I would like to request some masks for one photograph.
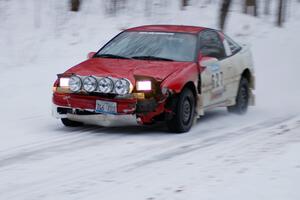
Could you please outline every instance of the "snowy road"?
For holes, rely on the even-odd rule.
[[[184,200],[204,199],[209,200],[230,199],[263,200],[267,199],[278,200],[300,200],[299,186],[300,182],[300,89],[300,71],[299,40],[300,30],[298,21],[291,23],[284,29],[277,29],[273,27],[265,27],[265,22],[253,21],[259,30],[244,36],[252,45],[257,77],[257,106],[251,108],[246,116],[238,116],[228,113],[224,108],[211,111],[197,122],[189,133],[180,135],[167,133],[164,125],[145,127],[105,128],[90,126],[79,128],[67,128],[50,116],[51,100],[51,87],[57,73],[61,72],[83,59],[87,50],[91,48],[88,44],[76,43],[66,44],[64,38],[47,38],[43,41],[30,38],[28,42],[31,51],[22,51],[14,53],[0,61],[0,89],[1,93],[0,104],[0,200],[71,199],[107,199]],[[92,39],[98,42],[116,32],[114,29],[110,29],[97,38]],[[94,44],[98,48],[99,43],[89,42]],[[6,41],[1,41],[4,45]]]
[[[90,127],[67,129],[52,123],[47,127],[48,131],[35,129],[33,124],[37,122],[36,118],[28,119],[26,123],[31,129],[41,135],[39,140],[12,148],[0,150],[0,199],[99,199],[118,199],[122,198],[129,199],[192,199],[204,195],[205,199],[214,198],[216,188],[228,188],[221,193],[229,198],[233,198],[240,193],[252,194],[255,198],[260,195],[270,198],[273,194],[264,191],[274,191],[279,193],[278,199],[288,196],[296,200],[299,194],[294,185],[300,178],[300,161],[298,156],[286,158],[285,154],[291,147],[299,150],[300,136],[300,117],[296,115],[291,115],[253,119],[249,123],[249,117],[240,118],[233,115],[228,115],[223,109],[210,112],[207,116],[197,123],[195,127],[189,134],[181,135],[174,135],[158,132],[164,127],[142,128],[108,128]],[[286,172],[283,170],[295,171],[295,175],[291,177],[281,176]],[[245,184],[239,191],[234,191],[234,187],[240,184]],[[254,173],[255,180],[250,176]],[[249,115],[255,114],[253,110]],[[253,190],[258,193],[248,192]]]

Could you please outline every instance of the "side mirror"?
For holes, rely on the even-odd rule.
[[[199,60],[199,65],[202,67],[207,67],[212,66],[216,64],[217,64],[218,60],[217,58],[211,57],[205,57],[207,56],[203,57]]]
[[[95,52],[90,52],[89,54],[88,52],[87,58],[89,59],[93,58],[93,56],[97,53]]]

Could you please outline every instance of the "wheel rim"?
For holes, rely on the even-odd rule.
[[[190,103],[189,99],[186,98],[183,103],[183,122],[184,124],[188,124],[190,120],[191,116],[191,112],[192,108],[191,101]]]

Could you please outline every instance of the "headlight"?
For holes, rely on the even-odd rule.
[[[113,81],[109,78],[101,78],[98,83],[98,87],[100,92],[104,93],[108,93],[112,92],[114,85]]]
[[[83,87],[85,91],[90,92],[94,92],[97,88],[97,79],[91,76],[84,78],[83,83]]]
[[[72,92],[77,92],[81,89],[82,85],[81,79],[77,76],[71,76],[69,80],[69,84],[68,82],[69,87]]]
[[[59,79],[59,86],[62,87],[69,87],[69,82],[70,78],[63,77]]]
[[[150,91],[152,89],[152,85],[151,81],[147,80],[143,81],[137,81],[136,83],[136,87],[137,91]]]
[[[115,92],[118,94],[128,94],[130,90],[130,83],[125,79],[120,79],[116,81],[115,84]]]

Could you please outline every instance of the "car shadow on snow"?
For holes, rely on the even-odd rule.
[[[112,127],[105,127],[90,125],[85,125],[81,127],[62,127],[64,126],[55,127],[53,131],[57,131],[67,133],[81,133],[104,134],[114,134],[139,135],[137,134],[146,135],[170,135],[168,134],[178,135],[171,132],[169,132],[164,122],[159,122],[151,125],[132,126]],[[197,119],[191,130],[188,132],[198,132],[204,129],[209,127],[204,126],[207,122],[213,126],[213,124],[219,125],[219,119],[222,118],[230,117],[230,114],[226,110],[222,109],[216,109],[207,112],[199,119]]]

